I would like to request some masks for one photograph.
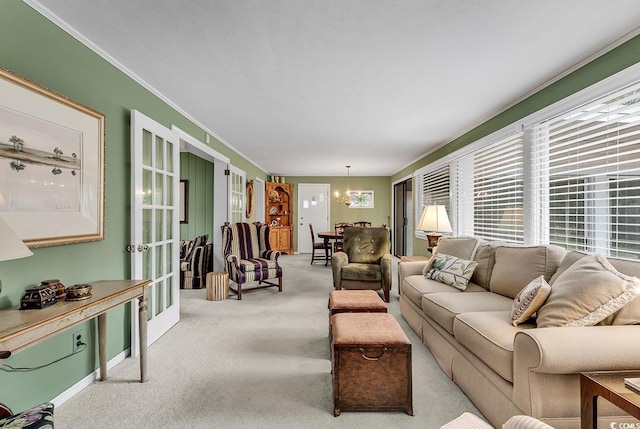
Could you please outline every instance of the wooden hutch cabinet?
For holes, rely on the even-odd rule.
[[[293,199],[293,185],[289,184],[272,182],[266,182],[266,197],[265,215],[266,223],[271,225],[270,232],[270,244],[272,249],[281,251],[289,254],[293,254],[293,248],[292,233],[293,227],[292,223],[293,215],[292,211]]]

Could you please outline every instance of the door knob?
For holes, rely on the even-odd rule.
[[[142,245],[138,245],[138,251],[141,252],[148,251],[150,247],[146,244],[140,244]]]

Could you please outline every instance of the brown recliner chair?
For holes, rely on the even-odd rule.
[[[344,234],[344,251],[334,253],[331,260],[334,286],[336,290],[343,289],[365,289],[378,290],[382,289],[385,301],[389,303],[389,297],[392,281],[392,271],[389,232],[386,228],[376,227],[374,228],[346,228]]]

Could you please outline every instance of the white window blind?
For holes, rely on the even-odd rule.
[[[627,258],[640,258],[640,82],[536,125],[533,134],[533,159],[536,164],[532,169],[547,179],[538,181],[534,193],[543,197],[538,200],[540,213],[546,213],[541,219],[548,224],[540,226],[547,236],[538,239],[570,249],[580,250]]]
[[[450,208],[450,166],[447,164],[425,171],[421,176],[421,199],[416,211],[415,225],[417,225],[420,219],[424,206],[434,204],[443,205],[446,207],[447,213],[451,213]],[[416,235],[423,238],[425,237],[424,232],[420,231],[416,231]]]
[[[523,221],[523,134],[519,133],[510,137],[476,151],[473,155],[473,198],[462,203],[474,205],[465,209],[473,211],[473,221],[474,235],[490,240],[497,240],[509,242],[520,243],[524,242]]]

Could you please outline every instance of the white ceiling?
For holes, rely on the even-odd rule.
[[[27,2],[101,51],[199,124],[267,172],[287,176],[346,175],[346,164],[352,165],[351,175],[390,175],[505,109],[552,79],[638,33],[640,2],[633,0],[192,0],[26,0]]]

